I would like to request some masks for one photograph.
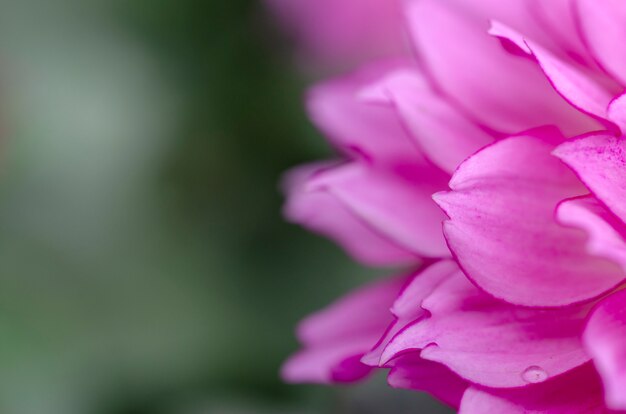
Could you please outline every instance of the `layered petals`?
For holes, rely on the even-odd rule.
[[[584,333],[584,341],[589,353],[593,357],[597,368],[603,380],[607,405],[614,409],[626,410],[626,395],[624,391],[626,387],[626,291],[622,290],[603,300],[596,308],[590,318]]]
[[[475,124],[433,90],[419,71],[411,68],[401,68],[390,72],[385,77],[362,92],[362,97],[376,103],[392,105],[397,109],[398,113],[425,156],[443,170],[451,174],[463,160],[480,148],[492,142],[494,137],[489,133]]]
[[[618,0],[403,0],[388,7],[403,7],[407,34],[416,55],[368,64],[351,74],[319,83],[306,96],[310,118],[339,154],[338,160],[301,168],[288,176],[286,214],[290,219],[336,240],[359,261],[376,265],[425,265],[410,277],[388,280],[362,289],[303,322],[298,335],[305,348],[288,361],[283,372],[288,381],[349,382],[363,378],[374,369],[388,369],[390,386],[428,392],[463,413],[538,413],[553,414],[626,412],[626,303],[626,159],[626,4]],[[299,24],[304,25],[331,11],[332,19],[318,25],[325,43],[342,37],[330,28],[343,19],[360,20],[376,0],[350,6],[352,13],[335,13],[321,0]],[[372,54],[379,54],[378,43],[371,42]],[[340,8],[350,0],[336,0],[334,7]],[[290,7],[298,8],[305,0],[293,0]]]
[[[592,196],[588,196],[566,200],[559,205],[557,212],[557,217],[560,222],[566,225],[584,230],[588,237],[587,250],[590,254],[611,260],[626,269],[626,226]]]
[[[382,362],[386,363],[405,353],[420,350],[422,358],[444,364],[463,378],[474,383],[492,387],[519,387],[548,380],[581,365],[589,360],[583,349],[579,338],[589,306],[570,307],[556,310],[542,310],[516,307],[498,300],[479,290],[464,277],[461,271],[457,270],[420,304],[431,316],[416,321],[397,334],[389,343],[382,354]]]
[[[508,42],[509,46],[516,47],[518,52],[534,58],[556,91],[575,108],[597,119],[609,128],[617,129],[616,125],[610,121],[607,110],[613,96],[608,90],[594,80],[593,77],[583,71],[584,69],[567,63],[555,56],[551,52],[502,23],[493,21],[489,33]]]
[[[377,233],[386,237],[391,241],[409,251],[422,256],[433,257],[447,256],[448,252],[441,231],[441,226],[444,216],[431,199],[431,194],[443,186],[446,177],[431,167],[399,166],[394,174],[369,168],[359,163],[352,163],[333,169],[327,170],[316,175],[310,184],[312,190],[325,191],[331,194],[344,204],[353,214]]]
[[[325,309],[309,317],[300,323],[297,332],[298,338],[303,345],[303,349],[291,357],[282,368],[282,377],[288,382],[310,382],[315,383],[352,382],[361,379],[371,372],[371,367],[361,364],[360,359],[374,344],[392,320],[388,310],[407,279],[400,277],[378,282],[360,289],[339,300]]]
[[[458,273],[458,266],[453,261],[447,260],[442,260],[427,267],[416,275],[401,293],[395,301],[390,310],[395,319],[379,342],[362,360],[366,364],[374,366],[385,365],[381,359],[382,354],[389,343],[396,335],[412,323],[427,316],[427,312],[422,306],[422,302],[429,296],[445,281],[452,276]]]
[[[315,187],[310,184],[316,175],[335,165],[327,163],[320,163],[297,168],[287,175],[285,182],[285,191],[287,195],[287,202],[284,207],[284,213],[288,220],[301,225],[316,233],[329,237],[335,241],[357,261],[374,266],[381,266],[413,263],[418,260],[416,256],[376,232],[360,219],[353,214],[339,199],[327,191]]]
[[[417,49],[437,87],[443,91],[451,102],[456,102],[469,114],[482,124],[504,133],[509,134],[550,123],[562,127],[567,132],[580,132],[589,127],[589,120],[568,105],[552,88],[531,61],[523,61],[503,50],[497,40],[487,34],[489,20],[495,17],[488,14],[475,16],[454,2],[434,0],[418,0],[409,3],[407,10],[412,36]]]
[[[451,407],[458,408],[462,397],[469,384],[443,365],[438,363],[426,360],[420,357],[418,352],[403,355],[393,361],[392,366],[388,376],[388,383],[393,387],[427,392]]]
[[[626,4],[619,0],[603,0],[600,5],[596,0],[575,0],[582,33],[593,54],[607,71],[624,85],[626,85],[626,51],[623,46],[626,35]]]
[[[580,179],[593,193],[599,199],[614,213],[625,222],[626,218],[626,205],[624,201],[626,197],[626,143],[623,137],[617,138],[610,135],[600,134],[582,138],[562,144],[556,149],[555,154],[557,156],[573,169]]]
[[[360,91],[367,86],[380,80],[390,71],[409,66],[404,60],[393,60],[373,63],[348,75],[322,82],[309,90],[306,99],[309,116],[317,128],[321,131],[334,147],[350,158],[358,158],[378,166],[392,165],[399,162],[421,163],[424,159],[417,147],[413,144],[394,110],[390,108],[369,103],[360,96]]]
[[[601,384],[597,374],[591,364],[587,364],[551,381],[519,389],[502,390],[481,388],[475,386],[468,389],[463,396],[460,409],[460,414],[474,414],[495,413],[518,414],[606,414],[610,412],[604,404]]]
[[[554,212],[560,200],[584,194],[585,190],[574,175],[556,158],[550,154],[558,140],[556,134],[546,133],[554,136],[549,140],[539,138],[535,131],[532,136],[521,136],[508,138],[482,150],[461,165],[450,182],[451,192],[437,195],[436,200],[450,218],[444,224],[444,230],[449,246],[467,275],[482,288],[497,297],[518,305],[551,307],[566,305],[591,299],[609,290],[622,281],[624,276],[622,269],[612,262],[589,254],[586,249],[586,235],[579,230],[561,226],[554,219]]]

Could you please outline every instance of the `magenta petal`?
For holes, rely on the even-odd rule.
[[[453,4],[467,2],[451,2],[436,0],[422,0],[409,3],[407,10],[413,41],[429,72],[440,89],[473,117],[493,129],[507,133],[514,133],[542,125],[553,124],[560,126],[569,133],[585,131],[594,123],[575,110],[558,96],[532,62],[523,60],[509,54],[502,48],[497,40],[487,34],[489,18],[495,18],[491,14],[475,17],[466,10],[475,6],[463,7]],[[487,9],[498,2],[503,10],[508,7],[508,3],[489,1]]]
[[[492,387],[517,387],[547,380],[588,361],[579,338],[589,306],[570,307],[556,310],[540,310],[513,306],[493,298],[475,287],[459,272],[440,285],[422,304],[431,316],[417,321],[395,336],[383,352],[382,361],[389,361],[406,352],[421,349],[422,358],[442,363],[466,380],[474,383]]]
[[[426,156],[438,166],[451,174],[463,160],[480,148],[493,141],[491,136],[469,120],[442,98],[432,91],[423,77],[416,70],[406,69],[399,69],[392,72],[379,82],[363,92],[362,96],[375,101],[391,103],[396,107],[401,117]]]
[[[392,317],[388,310],[406,281],[405,277],[389,279],[366,286],[340,299],[325,309],[310,316],[300,323],[298,330],[298,338],[305,348],[293,356],[283,366],[282,375],[285,380],[291,382],[312,382],[316,383],[347,382],[359,380],[370,372],[371,368],[361,363],[360,359],[377,341],[391,321]]]
[[[575,0],[552,0],[548,1],[542,0],[529,0],[528,4],[532,14],[535,18],[537,22],[549,36],[571,59],[582,63],[595,69],[595,64],[579,34],[579,30],[577,26],[577,16],[573,2]],[[528,33],[523,29],[517,28],[531,37],[540,43],[545,45],[543,39],[539,38],[535,38],[534,34]]]
[[[414,253],[429,257],[448,257],[449,253],[441,232],[441,224],[444,217],[442,213],[432,201],[431,195],[443,187],[447,176],[435,168],[427,165],[421,166],[398,166],[394,174],[374,169],[360,163],[353,163],[318,174],[310,183],[311,187],[326,191],[336,197],[351,211],[371,228],[395,243]]]
[[[393,108],[364,102],[359,96],[361,89],[384,78],[389,71],[408,66],[404,61],[386,61],[371,64],[351,74],[320,83],[311,89],[307,96],[307,106],[310,117],[314,123],[338,149],[351,156],[363,157],[370,162],[386,165],[402,162],[420,162],[423,158],[405,130]]]
[[[554,154],[561,159],[573,169],[583,182],[613,213],[626,222],[626,179],[626,143],[623,138],[618,138],[608,135],[596,135],[567,142],[561,145],[555,150]]]
[[[504,390],[488,389],[477,387],[470,387],[465,393],[461,403],[460,414],[482,414],[486,413],[521,414],[602,414],[609,413],[603,402],[601,385],[597,375],[591,364],[587,364],[550,381],[520,389]]]
[[[437,195],[436,200],[450,218],[444,224],[444,231],[449,245],[466,274],[482,288],[495,296],[518,305],[554,307],[584,301],[602,294],[623,280],[624,273],[615,263],[587,254],[585,234],[576,229],[565,228],[557,223],[554,217],[555,208],[561,200],[586,193],[578,180],[558,159],[550,155],[554,145],[543,140],[529,136],[520,136],[506,139],[482,150],[461,165],[450,182],[451,192]]]
[[[607,108],[613,97],[611,93],[595,82],[590,74],[583,72],[583,68],[578,68],[560,59],[539,45],[524,37],[514,30],[501,23],[493,21],[489,33],[509,42],[517,47],[522,52],[534,58],[537,62],[557,92],[568,102],[581,111],[592,116],[604,123],[607,127],[615,129],[615,125],[608,121]]]
[[[587,251],[591,254],[609,259],[620,265],[626,270],[626,226],[592,196],[567,200],[560,204],[557,211],[557,216],[560,222],[566,225],[583,229],[588,234]]]
[[[397,55],[406,52],[400,6],[401,1],[393,0],[265,0],[292,35],[308,58],[305,63],[309,64],[319,62],[332,67],[340,67],[374,57]]]
[[[388,377],[388,382],[392,387],[397,388],[408,389],[427,392],[446,404],[458,409],[463,394],[468,387],[468,383],[455,374],[443,365],[431,361],[425,360],[420,357],[418,352],[414,352],[399,357],[392,362],[392,368]]]
[[[450,260],[442,260],[430,266],[416,274],[412,280],[403,290],[391,308],[391,312],[396,319],[376,346],[369,353],[365,355],[362,361],[368,365],[377,366],[381,365],[381,357],[384,350],[393,337],[408,325],[413,322],[427,315],[427,312],[423,309],[421,305],[424,299],[432,294],[435,289],[450,277],[458,273],[458,267],[456,263]]]
[[[626,3],[620,0],[604,0],[599,4],[597,0],[575,0],[578,7],[580,22],[583,34],[594,55],[605,69],[626,86],[626,51],[624,47],[624,39],[626,39]]]
[[[621,94],[613,99],[609,105],[608,110],[608,116],[610,120],[619,126],[622,132],[626,131],[626,94]]]
[[[333,239],[340,245],[356,260],[366,264],[375,266],[413,263],[417,261],[417,257],[378,234],[357,217],[339,200],[335,196],[324,190],[312,189],[309,183],[318,172],[330,168],[330,164],[315,164],[297,168],[288,174],[286,180],[287,203],[284,208],[285,215],[289,220],[304,226],[313,231]]]
[[[603,380],[607,405],[614,409],[626,410],[626,362],[626,291],[621,290],[600,302],[591,315],[584,333],[584,342],[587,349],[594,360],[596,366]]]

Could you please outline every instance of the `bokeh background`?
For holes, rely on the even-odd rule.
[[[2,149],[0,163],[0,412],[11,414],[392,413],[442,413],[447,411],[419,393],[388,390],[381,376],[362,386],[335,388],[283,385],[278,376],[279,363],[298,346],[291,332],[298,319],[354,287],[384,273],[357,267],[333,244],[282,221],[278,183],[281,172],[295,164],[327,156],[331,152],[305,118],[300,99],[307,80],[294,69],[291,48],[258,0],[0,0],[0,56]]]

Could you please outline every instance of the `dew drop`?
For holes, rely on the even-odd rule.
[[[526,369],[522,374],[523,380],[529,383],[540,383],[544,381],[549,377],[546,371],[540,367],[536,366],[531,366]]]

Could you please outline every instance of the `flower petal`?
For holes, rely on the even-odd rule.
[[[408,3],[407,10],[409,25],[414,43],[436,85],[445,93],[450,100],[457,103],[474,118],[493,129],[509,134],[547,124],[554,124],[566,129],[568,133],[587,131],[594,123],[571,107],[558,96],[532,62],[519,59],[505,52],[495,39],[487,34],[489,20],[493,15],[475,16],[452,2],[445,2],[437,0],[421,0]],[[506,8],[502,2],[489,2],[490,6],[495,3],[501,3],[500,8]]]
[[[626,226],[609,211],[596,200],[593,196],[584,197],[567,200],[560,204],[557,211],[557,217],[560,222],[566,225],[583,229],[588,234],[587,250],[590,254],[609,259],[620,265],[626,270]]]
[[[388,377],[388,382],[390,386],[397,388],[408,389],[427,392],[451,407],[458,408],[463,395],[469,384],[443,365],[423,359],[419,356],[419,351],[401,356],[393,361],[391,370]]]
[[[460,271],[448,278],[421,304],[432,316],[417,321],[395,336],[383,353],[382,360],[389,361],[406,352],[421,349],[422,358],[445,364],[464,379],[474,383],[492,387],[518,387],[547,380],[584,363],[589,360],[584,351],[579,338],[589,306],[577,306],[554,310],[544,310],[516,307],[500,301],[481,291],[469,282]]]
[[[626,143],[623,138],[617,138],[613,136],[600,134],[573,140],[560,145],[553,153],[568,165],[569,165],[596,197],[604,203],[613,213],[626,222],[626,205],[624,201],[626,197],[626,152]]]
[[[401,23],[402,19],[399,0],[266,0],[268,4],[302,48],[306,59],[304,63],[310,66],[320,62],[333,68],[340,67],[374,57],[396,55],[407,52]]]
[[[433,264],[416,274],[412,280],[401,293],[392,306],[391,311],[395,319],[379,342],[362,360],[366,364],[374,366],[380,366],[382,353],[394,336],[411,323],[426,316],[427,312],[420,305],[426,297],[430,296],[437,287],[450,277],[458,272],[458,267],[456,263],[450,260],[443,260]]]
[[[442,235],[441,226],[444,217],[442,213],[432,201],[431,195],[445,186],[446,175],[435,168],[427,165],[420,167],[414,165],[398,166],[394,174],[373,169],[360,163],[354,163],[320,173],[310,183],[312,188],[326,191],[336,197],[354,214],[379,234],[386,236],[393,242],[416,254],[428,257],[449,257],[449,253]]]
[[[452,173],[463,160],[480,148],[493,141],[493,137],[464,116],[448,102],[438,95],[428,86],[427,82],[417,70],[405,69],[399,69],[391,72],[379,82],[363,91],[362,96],[371,100],[395,105],[402,119],[426,156],[444,171]]]
[[[626,395],[624,391],[626,384],[626,291],[622,290],[612,295],[600,302],[591,315],[584,333],[584,343],[596,366],[603,380],[607,405],[611,408],[626,410]]]
[[[626,3],[620,0],[603,0],[599,6],[597,0],[576,0],[580,24],[586,41],[597,59],[604,68],[624,85],[626,85],[626,51],[622,44],[626,38]]]
[[[608,127],[616,131],[618,127],[608,120],[607,108],[613,97],[611,93],[598,83],[595,82],[590,74],[584,72],[582,68],[578,68],[560,59],[536,43],[526,38],[514,30],[499,22],[493,21],[489,33],[517,47],[519,51],[535,59],[557,92],[569,103],[584,113],[590,115]]]
[[[566,228],[555,222],[554,213],[557,204],[563,199],[584,194],[585,190],[571,172],[557,159],[550,154],[554,144],[533,136],[519,136],[506,139],[482,150],[461,165],[450,182],[451,192],[436,195],[436,200],[450,218],[444,224],[444,232],[450,248],[466,274],[482,288],[497,297],[518,305],[552,307],[570,304],[590,299],[608,291],[624,279],[624,273],[617,265],[605,259],[598,258],[587,253],[585,234],[577,229]]]
[[[311,382],[318,383],[341,382],[351,382],[361,379],[370,372],[371,368],[361,363],[360,359],[375,343],[392,319],[388,309],[406,282],[406,277],[396,277],[366,286],[340,299],[325,309],[310,316],[300,323],[297,336],[305,348],[293,356],[283,366],[282,375],[285,380],[291,382]]]
[[[309,183],[318,172],[330,168],[330,164],[318,163],[297,168],[288,173],[285,181],[286,185],[287,201],[284,207],[284,215],[291,221],[299,224],[312,231],[333,239],[340,245],[356,260],[365,264],[376,266],[415,263],[419,259],[413,254],[391,242],[386,238],[378,234],[356,216],[339,200],[333,195],[324,190],[312,189]]]
[[[405,61],[385,61],[371,64],[351,74],[319,83],[308,92],[307,103],[309,115],[313,122],[325,135],[335,147],[353,157],[362,158],[373,163],[387,165],[396,163],[423,162],[424,158],[405,130],[393,108],[369,103],[359,98],[359,91],[364,87],[380,80],[391,70],[407,66]]]
[[[519,389],[504,390],[486,389],[478,387],[470,387],[463,396],[459,413],[466,414],[501,413],[515,414],[605,414],[609,412],[604,405],[602,398],[602,388],[596,372],[589,363],[566,374],[547,382]]]

